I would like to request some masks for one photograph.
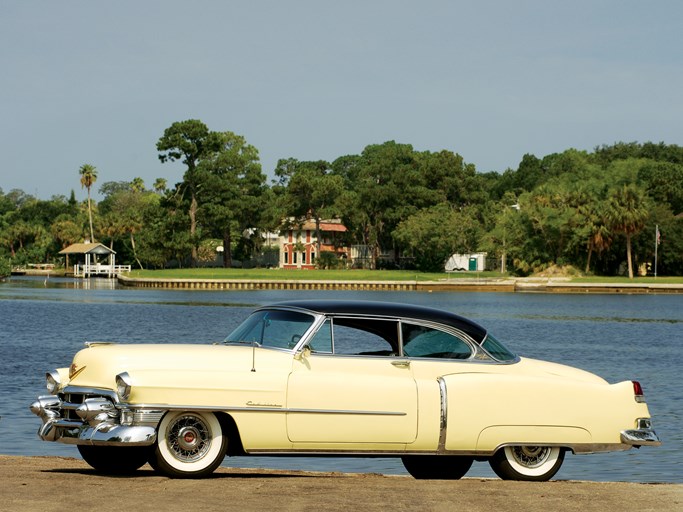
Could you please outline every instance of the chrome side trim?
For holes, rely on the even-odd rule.
[[[370,456],[376,455],[387,456],[418,455],[468,456],[487,458],[493,456],[497,450],[508,445],[502,445],[493,450],[447,450],[443,451],[409,450],[362,450],[356,449],[352,450],[334,449],[303,449],[299,448],[291,449],[263,449],[245,450],[249,455],[266,455],[281,456],[301,455],[310,456],[314,455]],[[578,444],[574,445],[556,444],[544,444],[544,446],[559,446],[570,450],[577,454],[584,454],[630,450],[631,446],[618,443],[612,444]]]
[[[324,409],[288,408],[279,407],[239,406],[208,406],[186,405],[156,404],[121,404],[133,410],[140,411],[150,409],[157,410],[161,409],[166,410],[209,411],[234,412],[300,413],[330,415],[328,414],[349,415],[399,416],[406,416],[407,412],[389,411],[370,411],[348,410]]]
[[[353,415],[363,415],[386,416],[406,416],[407,412],[381,411],[365,411],[343,410],[334,410],[312,409],[301,409],[294,408],[290,409],[284,409],[285,412],[290,413],[326,414]]]
[[[437,380],[439,386],[440,396],[440,412],[439,439],[437,451],[440,453],[446,453],[445,443],[446,445],[447,425],[447,389],[445,381],[442,377],[438,377]]]

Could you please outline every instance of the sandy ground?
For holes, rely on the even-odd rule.
[[[446,510],[489,511],[493,510],[537,512],[553,511],[612,512],[683,511],[683,484],[647,484],[556,481],[545,483],[504,482],[499,480],[468,478],[458,481],[416,481],[412,477],[290,471],[273,471],[220,468],[213,477],[201,480],[174,480],[156,475],[147,465],[131,477],[100,476],[79,459],[55,457],[24,457],[0,455],[0,510],[17,512],[34,511],[95,510],[99,512],[130,510],[139,511],[257,511],[344,510],[348,512],[372,510],[419,510],[442,511]]]

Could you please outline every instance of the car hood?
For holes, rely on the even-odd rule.
[[[292,352],[249,346],[225,345],[177,344],[99,344],[95,343],[76,354],[70,369],[71,378],[68,384],[76,386],[116,389],[115,378],[118,373],[127,372],[132,376],[157,372],[185,377],[192,376],[205,376],[218,373],[222,374],[250,372],[255,364],[260,371],[291,366]]]

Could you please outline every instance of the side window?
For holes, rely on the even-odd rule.
[[[327,320],[310,341],[309,346],[314,353],[332,353],[342,355],[377,356],[396,356],[398,352],[398,322],[394,321],[348,317],[335,317]]]
[[[348,355],[383,356],[397,355],[397,351],[392,346],[389,342],[379,335],[369,331],[350,326],[338,325],[335,321],[334,328],[334,353]]]
[[[311,340],[308,345],[313,353],[332,353],[340,355],[377,356],[396,356],[398,352],[398,321],[335,317],[331,319],[327,319]]]
[[[331,320],[327,319],[325,322],[315,334],[313,338],[308,345],[312,352],[317,353],[332,353],[332,327]]]
[[[423,326],[408,324],[402,324],[403,348],[404,355],[410,357],[440,358],[449,359],[468,359],[472,353],[470,346],[464,341],[454,335],[435,329]]]

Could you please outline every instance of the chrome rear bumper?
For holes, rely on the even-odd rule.
[[[637,420],[637,429],[625,430],[621,432],[621,441],[622,443],[638,447],[641,446],[659,446],[662,444],[656,433],[652,428],[651,420],[648,418],[641,418]]]
[[[628,444],[634,446],[659,446],[662,444],[655,431],[651,429],[636,429],[632,430],[626,430],[621,432],[621,443]]]

